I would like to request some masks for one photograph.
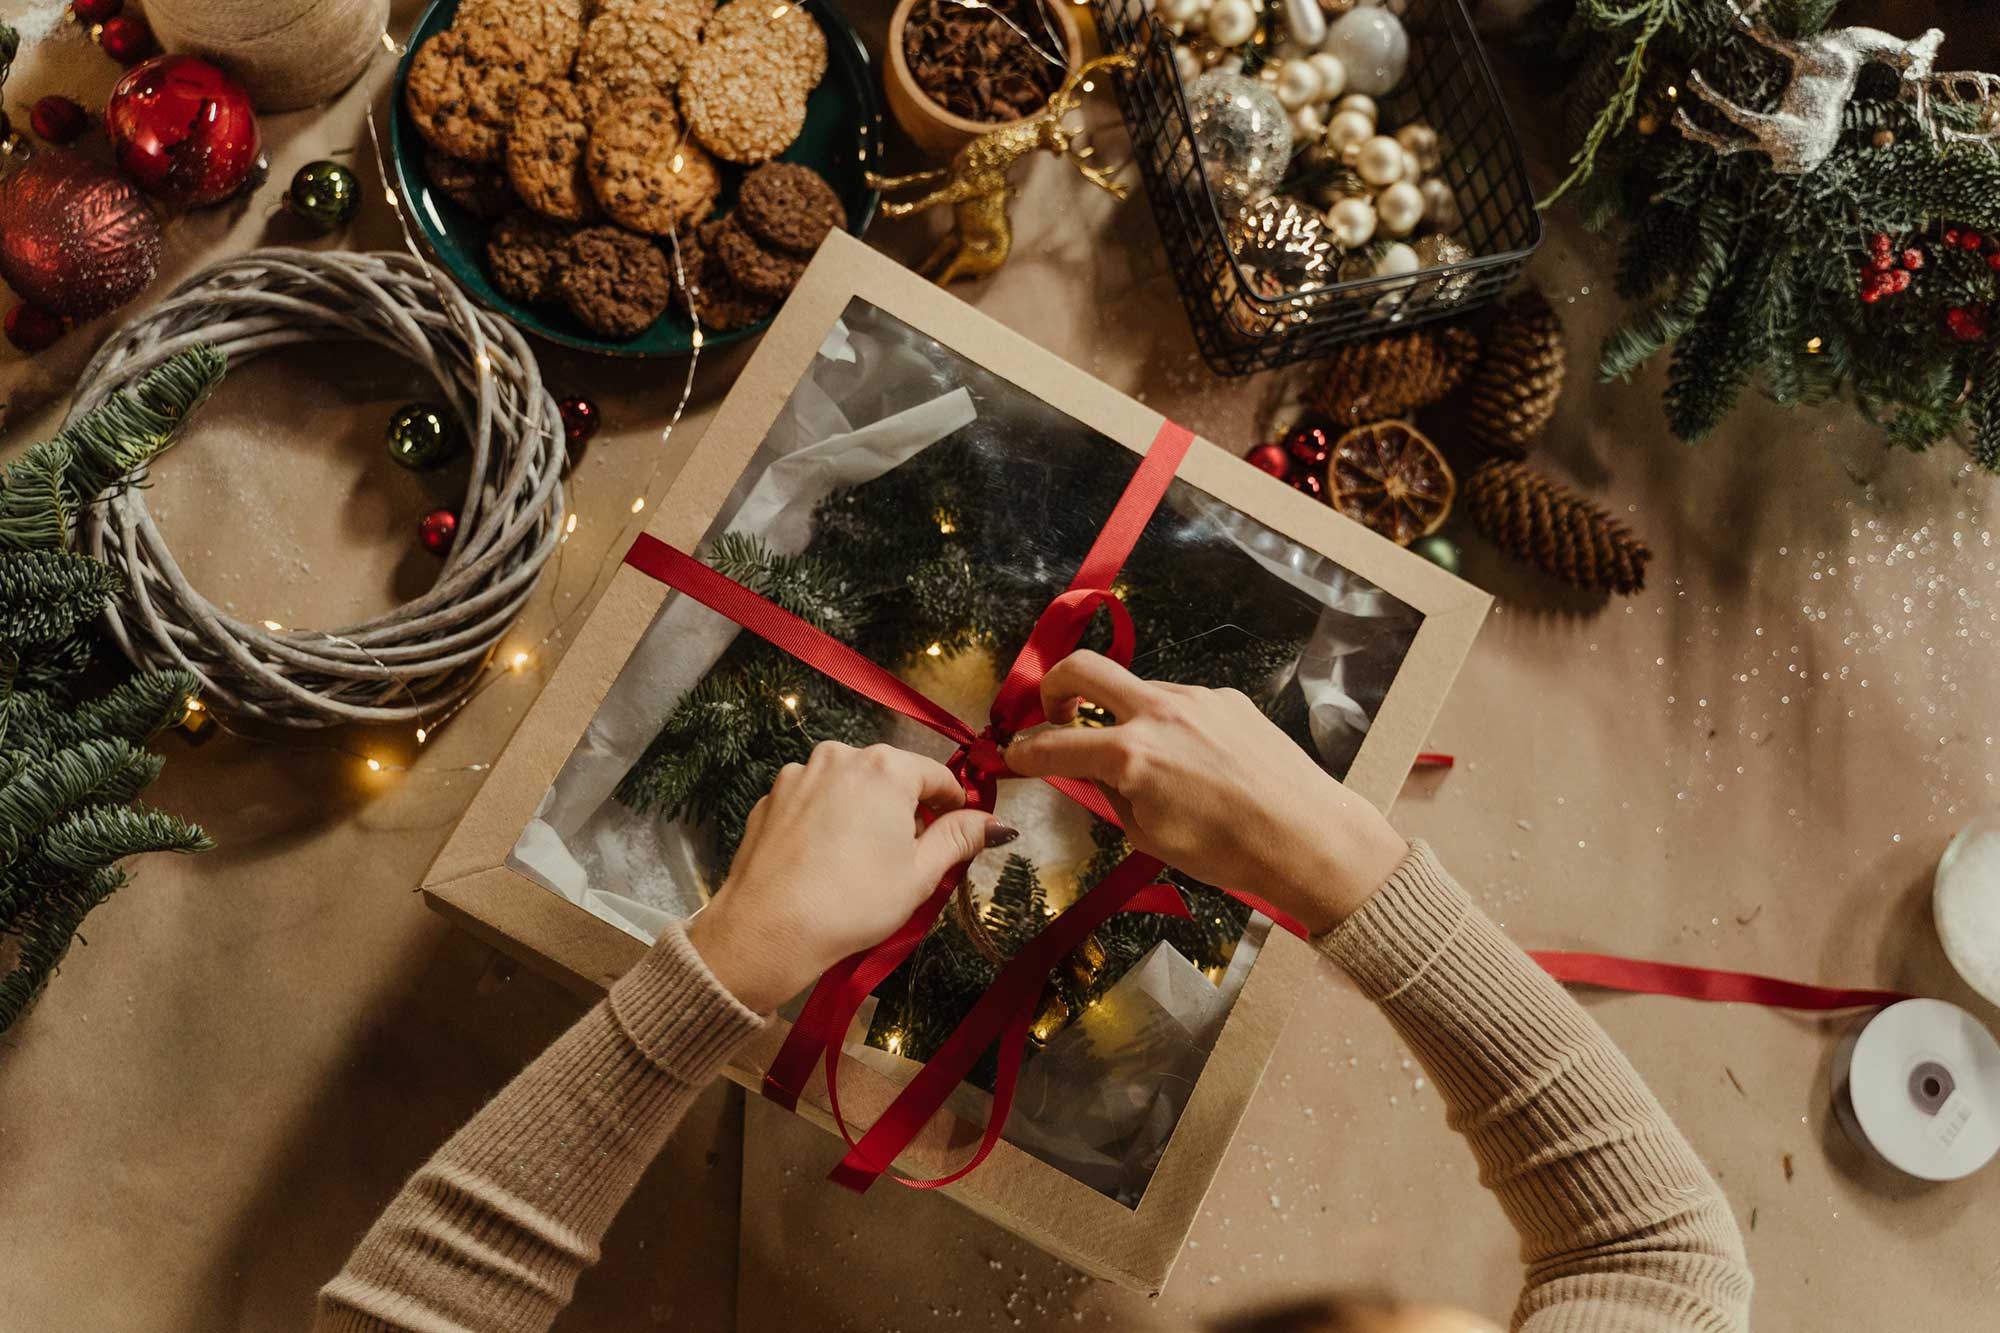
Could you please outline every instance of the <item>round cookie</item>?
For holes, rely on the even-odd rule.
[[[697,47],[704,27],[714,9],[713,0],[602,0],[584,33],[576,67],[578,80],[598,87],[611,96],[625,98],[670,93]]]
[[[554,298],[555,280],[562,265],[570,230],[562,224],[523,209],[508,215],[494,226],[486,243],[487,271],[496,289],[510,299],[529,305]]]
[[[807,99],[825,65],[825,38],[810,15],[790,4],[761,12],[765,21],[725,20],[727,9],[710,23],[710,32],[688,66],[679,88],[680,105],[691,133],[714,155],[734,163],[760,163],[778,155],[795,140],[805,121]],[[747,0],[737,0],[729,8],[755,17],[761,11]]]
[[[603,96],[599,89],[558,80],[524,89],[519,96],[506,151],[507,177],[526,206],[550,217],[571,222],[588,222],[599,216],[599,208],[587,178],[584,161],[592,122],[601,109]]]
[[[750,294],[780,300],[790,292],[804,272],[808,260],[793,253],[765,247],[732,215],[714,235],[713,250],[728,275]]]
[[[736,216],[750,233],[766,245],[803,254],[813,253],[829,232],[846,226],[846,209],[833,189],[816,171],[798,163],[774,162],[761,165],[747,174],[739,187]]]
[[[503,27],[521,36],[543,53],[545,59],[557,75],[566,75],[572,67],[582,40],[584,25],[584,0],[463,0],[453,19],[454,27]]]
[[[525,84],[541,82],[549,76],[548,64],[527,39],[501,27],[450,28],[432,37],[420,47],[409,68],[405,86],[405,101],[420,134],[433,146],[451,156],[474,163],[495,164],[501,160],[518,93]]]
[[[504,172],[493,167],[464,162],[428,148],[424,157],[424,171],[429,184],[458,206],[476,217],[487,219],[500,217],[516,208],[519,203]]]
[[[699,218],[712,207],[720,187],[720,176],[714,161],[684,134],[669,98],[642,96],[608,107],[592,125],[586,161],[589,184],[610,219],[636,230],[664,235],[673,224]]]
[[[652,241],[614,227],[600,226],[580,230],[570,237],[556,285],[568,310],[589,329],[603,336],[622,339],[638,335],[666,310],[673,289],[666,260]]]
[[[776,303],[743,290],[730,276],[715,253],[715,243],[726,222],[718,218],[682,235],[682,262],[692,286],[675,286],[674,303],[692,316],[703,327],[719,332],[733,331],[761,321],[772,313]]]

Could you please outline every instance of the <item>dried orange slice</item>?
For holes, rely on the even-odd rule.
[[[1386,421],[1352,429],[1337,441],[1328,464],[1328,498],[1336,509],[1403,546],[1440,528],[1450,512],[1457,490],[1456,478],[1437,447],[1419,431],[1400,421]]]

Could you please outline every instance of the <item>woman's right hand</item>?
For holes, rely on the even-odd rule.
[[[1145,681],[1100,654],[1080,650],[1053,667],[1041,682],[1044,710],[1053,725],[1017,737],[1005,750],[1008,767],[1020,776],[1089,779],[1105,790],[1134,846],[1210,884],[1260,895],[1317,935],[1359,909],[1399,866],[1409,847],[1375,808],[1331,777],[1240,692]],[[1101,728],[1072,726],[1083,698],[1110,710],[1117,723]]]

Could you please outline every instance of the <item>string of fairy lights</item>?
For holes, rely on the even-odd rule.
[[[569,504],[551,568],[544,577],[553,624],[534,644],[495,652],[474,682],[440,702],[438,715],[420,721],[412,731],[419,750],[434,740],[444,726],[503,679],[519,676],[536,663],[538,653],[564,638],[583,605],[560,611],[565,548],[578,529],[578,482],[573,473],[562,482]],[[476,321],[467,321],[421,242],[397,191],[377,119],[376,104],[382,91],[380,64],[368,92],[365,120],[370,146],[383,183],[383,196],[397,223],[405,247],[439,295],[442,308],[474,352],[473,361],[482,382],[493,371],[485,337]],[[232,725],[224,714],[190,695],[181,727],[199,739],[210,727],[248,743],[297,751],[316,750],[348,756],[370,775],[422,773],[435,777],[484,772],[493,767],[490,760],[445,767],[400,762],[390,751],[359,749],[337,740],[316,743],[270,737]],[[687,309],[692,326],[689,357],[672,413],[658,434],[658,444],[664,447],[686,415],[705,338],[696,303],[691,294]],[[651,468],[628,508],[629,515],[641,515],[664,463],[664,448],[655,448]],[[668,239],[675,280],[680,289],[691,293],[676,224],[669,218]],[[385,30],[379,35],[391,76],[408,49]],[[363,646],[336,633],[321,632],[324,639],[359,652],[387,673],[388,667]],[[396,684],[419,708],[423,703],[405,681]],[[263,619],[263,627],[275,633],[287,629],[280,621]],[[671,169],[681,171],[682,159],[676,152]]]

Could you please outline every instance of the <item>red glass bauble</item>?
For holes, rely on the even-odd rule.
[[[1296,489],[1312,497],[1329,503],[1326,493],[1326,482],[1324,474],[1317,470],[1308,470],[1290,479],[1290,484]]]
[[[587,443],[597,432],[600,422],[598,408],[592,400],[581,396],[573,396],[560,399],[559,408],[569,446],[579,447]]]
[[[147,201],[129,180],[105,167],[65,150],[39,152],[0,185],[0,276],[25,300],[57,316],[79,319],[95,316],[124,303],[145,288],[157,273],[161,248],[161,228]]]
[[[37,136],[52,144],[65,145],[72,143],[84,133],[89,123],[88,114],[81,105],[69,98],[58,95],[49,95],[38,100],[30,110],[30,125]]]
[[[34,354],[46,349],[57,341],[65,329],[57,316],[22,301],[9,309],[4,320],[4,332],[8,341],[25,353]]]
[[[1291,470],[1291,459],[1283,446],[1272,442],[1254,447],[1245,457],[1254,466],[1281,480],[1286,479]]]
[[[146,59],[158,49],[151,28],[141,16],[119,14],[104,21],[99,31],[99,42],[106,54],[120,63],[130,65]]]
[[[1989,333],[1989,312],[1983,307],[1954,307],[1947,310],[1944,317],[1947,330],[1956,341],[1968,343],[1983,341]]]
[[[1310,468],[1323,467],[1331,456],[1334,444],[1334,436],[1319,425],[1298,425],[1285,436],[1284,447],[1293,460]]]
[[[104,23],[118,16],[123,10],[125,0],[73,0],[71,7],[74,17],[80,22],[86,24],[97,24]]]
[[[127,73],[113,90],[103,119],[119,165],[150,194],[182,206],[209,205],[231,197],[250,181],[260,155],[260,133],[250,97],[241,84],[217,66],[194,56],[169,55],[150,60]]]
[[[419,539],[427,551],[440,556],[448,553],[453,543],[458,519],[456,513],[448,509],[438,509],[426,514],[421,518],[418,529]]]

